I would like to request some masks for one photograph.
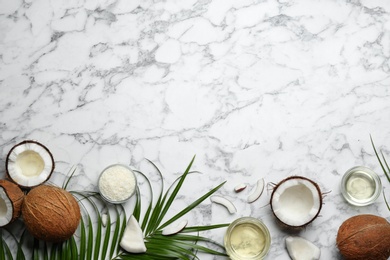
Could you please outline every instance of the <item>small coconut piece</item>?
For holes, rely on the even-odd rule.
[[[22,203],[23,203],[24,194],[19,186],[7,180],[0,180],[0,227],[3,227],[13,222],[20,216],[21,212]]]
[[[126,227],[124,231],[123,236],[120,242],[120,246],[126,251],[130,253],[143,253],[147,251],[144,241],[143,233],[138,222],[132,214],[128,220]]]
[[[239,192],[243,191],[247,186],[246,184],[242,183],[240,184],[239,184],[234,187],[234,191],[238,193]]]
[[[354,216],[344,221],[339,228],[337,235],[336,243],[339,250],[346,260],[386,260],[390,258],[390,223],[384,218],[369,214],[363,214]]]
[[[265,183],[264,178],[262,178],[257,181],[256,186],[253,192],[248,196],[247,201],[249,203],[251,203],[257,200],[262,194],[264,189]]]
[[[108,217],[107,213],[103,213],[101,216],[102,225],[105,227],[106,227],[108,219]]]
[[[320,259],[320,256],[321,252],[319,248],[311,242],[303,238],[299,237],[294,237],[290,236],[285,239],[286,245],[287,250],[292,260],[316,260]]]
[[[236,213],[237,212],[236,208],[233,203],[229,200],[221,196],[215,195],[213,196],[211,196],[210,199],[213,202],[219,204],[227,208],[230,214]]]
[[[20,186],[26,188],[34,187],[43,183],[50,178],[55,166],[53,157],[48,148],[36,141],[30,140],[26,140],[15,145],[9,152],[6,159],[6,169],[8,177]]]
[[[183,230],[187,225],[188,224],[188,220],[183,220],[181,221],[175,225],[171,225],[167,227],[162,230],[162,235],[171,235],[176,234]]]
[[[46,185],[41,185],[34,188],[25,196],[22,208],[22,213],[24,221],[28,231],[36,238],[44,241],[56,243],[64,241],[68,239],[73,235],[77,228],[81,217],[80,208],[75,198],[68,192],[63,189],[57,187]]]
[[[271,209],[274,215],[284,226],[292,228],[300,228],[305,226],[312,222],[319,214],[322,207],[322,194],[318,185],[313,181],[305,177],[299,176],[292,176],[283,180],[276,185],[273,190],[270,201]]]

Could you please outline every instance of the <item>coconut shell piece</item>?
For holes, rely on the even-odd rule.
[[[23,202],[24,195],[23,191],[19,187],[19,186],[7,180],[0,180],[0,190],[1,194],[0,199],[4,204],[4,209],[5,213],[0,216],[1,222],[0,227],[5,226],[15,221],[20,215]]]
[[[362,214],[350,218],[343,222],[338,231],[336,242],[341,254],[343,255],[346,260],[387,260],[390,256],[390,223],[385,219],[378,216],[366,214]]]
[[[31,190],[25,197],[22,209],[22,213],[27,230],[36,238],[44,241],[56,243],[64,241],[68,239],[73,235],[77,228],[81,217],[80,208],[75,198],[68,192],[63,189],[57,187],[46,185],[41,185]]]

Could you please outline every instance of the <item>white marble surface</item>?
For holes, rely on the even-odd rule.
[[[179,199],[179,204],[195,199],[197,195],[226,180],[227,182],[218,193],[227,196],[236,204],[238,212],[231,216],[220,207],[207,201],[191,214],[192,224],[225,223],[241,216],[261,217],[271,231],[272,245],[267,259],[289,259],[283,239],[289,234],[276,225],[267,205],[270,195],[269,191],[250,206],[245,201],[250,189],[236,195],[232,189],[239,182],[253,183],[262,176],[268,182],[277,182],[290,175],[302,175],[317,181],[322,189],[331,193],[325,197],[321,216],[298,234],[312,241],[322,249],[322,259],[341,259],[335,246],[335,239],[338,227],[346,218],[361,213],[371,213],[390,218],[382,196],[373,205],[357,209],[347,204],[340,195],[339,185],[342,175],[347,169],[357,165],[365,165],[380,173],[389,198],[390,185],[384,177],[371,147],[369,135],[390,159],[390,2],[386,0],[294,0],[263,1],[203,0],[132,1],[118,0],[0,0],[0,129],[1,175],[5,172],[5,156],[13,145],[25,139],[35,139],[47,145],[53,153],[57,163],[56,172],[51,181],[60,181],[73,165],[78,165],[78,182],[73,184],[73,188],[95,189],[98,173],[109,164],[119,162],[131,165],[135,169],[148,172],[147,158],[161,167],[168,184],[181,173],[196,153],[194,169],[201,171],[202,175],[194,175]],[[216,230],[207,235],[222,243],[224,230]],[[200,259],[213,259],[203,255]]]

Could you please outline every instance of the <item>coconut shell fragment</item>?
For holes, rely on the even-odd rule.
[[[346,260],[387,260],[390,256],[390,223],[385,219],[378,216],[366,214],[362,214],[350,218],[343,222],[338,231],[337,238],[337,246]]]
[[[77,228],[81,217],[80,208],[75,198],[68,192],[63,189],[57,187],[46,185],[41,185],[31,190],[25,197],[22,209],[22,213],[27,230],[36,238],[44,241],[56,243],[64,241],[68,239],[73,235]]]
[[[5,226],[13,222],[20,216],[24,195],[23,191],[19,187],[19,186],[7,180],[0,180],[0,227]]]

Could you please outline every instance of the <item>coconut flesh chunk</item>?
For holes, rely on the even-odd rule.
[[[292,260],[316,260],[320,259],[320,256],[321,252],[319,248],[311,242],[303,238],[299,237],[287,237],[285,241],[287,250]]]
[[[23,187],[33,187],[43,183],[49,178],[54,169],[54,161],[52,156],[50,152],[46,147],[39,143],[34,141],[25,141],[18,144],[12,148],[7,157],[6,165],[6,169],[9,177],[19,185]]]
[[[264,189],[265,183],[264,178],[262,178],[257,181],[255,190],[253,191],[251,195],[248,196],[247,201],[249,203],[251,203],[257,200],[262,194]]]
[[[3,187],[0,187],[0,227],[2,227],[6,225],[11,222],[13,215],[13,205],[10,199],[6,193]]]
[[[224,197],[218,195],[214,195],[210,197],[210,200],[215,203],[219,204],[223,206],[228,210],[230,214],[232,214],[237,212],[237,210],[233,203],[229,200]]]
[[[141,228],[140,227],[138,222],[132,214],[128,220],[126,227],[124,231],[123,236],[120,242],[120,246],[126,251],[130,253],[143,253],[147,251],[144,241],[143,233]]]
[[[317,217],[322,206],[322,199],[320,191],[317,184],[307,178],[299,176],[294,176],[281,181],[275,188],[272,194],[271,201],[271,206],[274,214],[280,221],[289,226],[294,227],[300,227],[309,223]]]
[[[183,220],[178,223],[173,223],[176,225],[171,225],[167,227],[162,230],[162,235],[167,235],[165,236],[176,234],[183,230],[187,225],[188,224],[188,220]]]

